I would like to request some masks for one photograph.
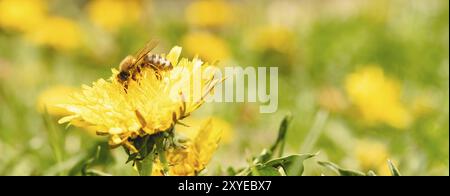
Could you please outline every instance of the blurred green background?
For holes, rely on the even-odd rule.
[[[75,174],[100,142],[103,146],[106,138],[96,136],[91,132],[72,127],[67,128],[55,122],[66,112],[50,105],[64,101],[66,95],[85,84],[89,84],[96,79],[110,77],[110,72],[126,55],[132,54],[151,38],[161,41],[156,51],[166,53],[173,45],[183,46],[183,55],[190,58],[197,54],[208,62],[219,60],[219,66],[279,66],[279,110],[272,114],[259,114],[259,103],[206,103],[191,119],[213,118],[224,131],[222,142],[206,173],[210,175],[224,175],[225,168],[243,166],[251,155],[257,154],[275,140],[279,123],[288,112],[294,118],[287,135],[287,153],[320,152],[319,156],[306,162],[305,175],[331,174],[316,164],[317,160],[333,161],[343,167],[365,171],[372,170],[380,174],[388,174],[386,159],[392,159],[405,175],[449,175],[449,13],[447,0],[287,0],[268,1],[176,0],[162,1],[116,0],[0,0],[0,175],[60,175]],[[94,165],[103,171],[117,175],[136,175],[130,164],[125,167],[126,154],[120,149],[102,151],[102,159]],[[52,116],[46,115],[45,107]]]

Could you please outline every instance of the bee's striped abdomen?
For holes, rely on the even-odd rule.
[[[162,70],[170,70],[172,69],[172,65],[170,61],[163,57],[159,55],[155,54],[148,54],[147,57],[147,63],[151,64],[156,68]]]

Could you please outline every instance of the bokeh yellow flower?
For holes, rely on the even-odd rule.
[[[75,94],[71,103],[62,106],[73,114],[62,119],[58,122],[63,123],[77,121],[82,121],[97,127],[97,133],[101,135],[110,135],[110,145],[115,146],[124,144],[135,152],[135,150],[127,143],[129,138],[141,137],[170,129],[178,122],[186,117],[204,103],[204,97],[210,93],[215,84],[218,80],[214,79],[214,72],[204,73],[206,70],[213,67],[204,63],[200,60],[195,58],[191,61],[185,58],[178,61],[181,51],[181,47],[174,47],[166,57],[174,66],[173,70],[162,73],[161,78],[157,78],[152,68],[144,69],[141,73],[138,81],[130,80],[126,91],[123,85],[117,79],[118,70],[113,69],[113,74],[109,80],[100,79],[91,86],[83,86],[82,92]],[[200,85],[198,90],[192,88],[193,82],[190,81],[200,72],[204,74],[199,83]],[[200,96],[190,92],[191,90],[201,92]]]
[[[422,92],[422,94],[414,98],[411,104],[411,110],[414,115],[414,117],[421,117],[426,116],[430,114],[437,108],[437,104],[435,100],[432,92]]]
[[[72,114],[67,110],[67,109],[59,107],[56,105],[70,103],[71,97],[70,95],[80,90],[77,88],[67,86],[59,85],[58,86],[54,86],[47,89],[42,92],[41,93],[38,97],[37,102],[37,108],[40,113],[44,113],[46,112],[51,115],[58,116],[64,116]]]
[[[200,125],[183,129],[176,129],[177,134],[181,134],[188,138],[184,148],[172,148],[165,152],[169,168],[168,175],[177,176],[189,176],[196,175],[204,169],[212,157],[218,146],[219,141],[221,137],[221,129],[215,127],[213,121],[210,119]],[[152,175],[164,175],[163,166],[158,159],[153,166],[153,170]]]
[[[285,27],[281,26],[272,25],[268,25],[257,28],[250,33],[248,41],[249,41],[250,48],[254,50],[259,52],[263,52],[267,50],[272,50],[281,53],[286,54],[290,54],[293,50],[292,46],[294,45],[295,39],[294,33],[289,29]]]
[[[182,42],[186,50],[189,55],[199,55],[201,58],[213,63],[214,61],[228,59],[230,56],[230,50],[226,42],[221,38],[210,33],[204,32],[193,32],[185,35]]]
[[[348,104],[348,103],[343,94],[340,90],[334,87],[323,87],[318,93],[318,104],[325,109],[326,109],[331,112],[340,112],[347,108]]]
[[[387,162],[390,157],[388,150],[385,144],[376,141],[368,140],[359,140],[355,149],[355,155],[359,163],[360,168],[364,171],[372,170],[378,175],[386,176],[390,174],[389,168]]]
[[[43,23],[37,28],[27,34],[27,36],[30,40],[39,45],[48,46],[58,50],[65,50],[76,49],[82,45],[82,30],[80,26],[75,22],[69,19],[62,17],[55,16],[46,18],[45,23]]]
[[[348,75],[345,82],[346,91],[349,97],[349,99],[357,108],[361,114],[364,120],[371,124],[376,123],[385,123],[395,128],[404,129],[411,123],[411,117],[404,105],[400,100],[401,93],[401,89],[398,82],[385,76],[383,71],[380,67],[374,66],[367,66],[358,71],[355,72]]]
[[[228,2],[221,0],[199,0],[195,1],[188,6],[186,10],[186,16],[188,23],[195,26],[202,27],[221,27],[230,24],[233,20],[233,6]]]
[[[124,25],[136,22],[141,17],[142,11],[142,7],[140,1],[136,0],[90,0],[87,6],[87,10],[89,18],[94,24],[108,31],[115,31]]]
[[[44,22],[47,15],[47,0],[0,0],[0,27],[13,30],[24,32],[32,31],[38,28]]]

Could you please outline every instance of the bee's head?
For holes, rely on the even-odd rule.
[[[118,78],[120,82],[124,82],[124,81],[128,80],[129,76],[130,78],[130,73],[127,71],[122,71],[118,74]]]

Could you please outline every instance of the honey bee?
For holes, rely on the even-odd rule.
[[[122,60],[119,66],[120,71],[117,76],[117,80],[124,85],[127,90],[130,79],[135,81],[137,80],[136,76],[141,73],[142,69],[147,68],[151,68],[154,70],[157,77],[159,80],[161,77],[161,71],[170,71],[173,67],[170,61],[160,55],[149,53],[157,46],[158,42],[153,40],[147,43],[135,56],[129,55]]]

